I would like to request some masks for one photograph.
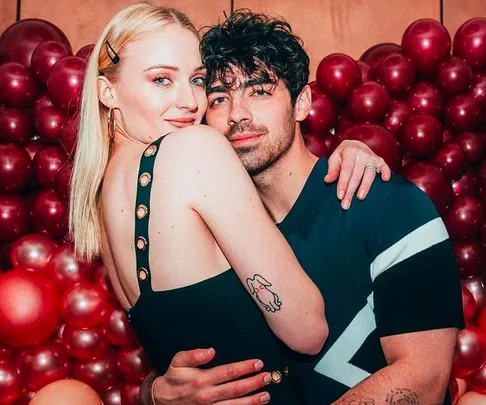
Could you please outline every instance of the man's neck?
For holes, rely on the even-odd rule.
[[[287,153],[268,169],[252,178],[263,202],[270,215],[276,223],[281,222],[291,210],[303,188],[318,158],[308,151],[300,137],[296,137],[295,141]]]

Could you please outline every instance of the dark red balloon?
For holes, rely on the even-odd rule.
[[[432,155],[439,147],[442,140],[442,128],[440,122],[430,115],[419,114],[410,118],[404,125],[399,134],[399,138],[404,151],[411,156],[418,159],[422,158],[426,158]]]
[[[482,280],[478,277],[470,277],[461,281],[462,285],[470,291],[473,296],[477,306],[477,314],[482,312],[486,304],[486,290],[484,287]]]
[[[128,382],[139,383],[151,372],[151,367],[147,356],[143,349],[140,347],[135,349],[125,348],[121,348],[117,354],[117,360],[119,369],[122,375]]]
[[[312,105],[309,114],[306,119],[302,122],[301,127],[304,134],[308,134],[317,133],[315,134],[323,133],[330,130],[333,126],[337,118],[337,106],[330,98],[319,91],[315,82],[311,82],[310,85],[312,96]]]
[[[117,357],[116,353],[113,349],[108,348],[103,355],[95,359],[87,360],[75,360],[73,366],[73,377],[78,380],[84,382],[89,385],[98,392],[102,393],[114,386],[120,374],[117,365]]]
[[[73,246],[67,244],[63,244],[53,250],[49,263],[48,270],[51,277],[56,284],[60,291],[64,291],[68,287],[76,283],[83,281],[91,281],[93,278],[95,269],[91,265],[80,260],[76,256],[73,249]]]
[[[461,287],[462,296],[463,312],[465,322],[468,323],[472,321],[476,314],[477,310],[477,305],[473,295],[463,284]]]
[[[372,71],[370,65],[365,62],[359,60],[355,62],[358,64],[361,72],[361,78],[363,83],[369,81],[373,79],[372,75]]]
[[[103,313],[108,305],[106,293],[98,286],[93,283],[82,281],[65,289],[61,299],[61,314],[66,323],[78,328],[91,328],[100,324],[103,318]]]
[[[410,92],[407,100],[408,104],[416,114],[425,114],[434,116],[436,118],[440,118],[443,107],[443,99],[438,89],[428,82],[422,81],[423,82],[418,82]]]
[[[26,233],[28,229],[29,213],[28,205],[25,199],[19,195],[13,194],[0,194],[0,241],[11,241],[20,237]]]
[[[46,41],[39,45],[33,52],[31,62],[31,67],[38,81],[41,85],[45,85],[45,84],[53,66],[60,60],[72,54],[70,47],[61,42],[55,41]]]
[[[482,113],[481,106],[477,100],[472,96],[466,94],[462,94],[454,97],[447,102],[444,113],[445,122],[449,127],[455,131],[471,131],[476,129],[480,122]]]
[[[449,142],[454,140],[454,133],[449,130],[445,128],[443,128],[442,142],[444,143]]]
[[[38,95],[33,104],[32,108],[33,114],[31,114],[35,117],[42,109],[49,107],[55,107],[54,103],[50,97],[48,93],[45,92]]]
[[[347,110],[351,118],[355,121],[365,123],[377,123],[382,121],[388,109],[389,101],[388,95],[384,87],[377,83],[370,81],[357,86],[351,93],[347,101]]]
[[[0,144],[0,193],[9,192],[16,192],[21,190],[27,186],[32,176],[32,163],[29,155],[23,147],[11,143],[9,144]]]
[[[397,100],[392,100],[389,105],[388,111],[382,124],[383,127],[389,131],[393,135],[397,134],[404,124],[412,115],[412,111],[410,107],[405,103],[401,101]]]
[[[60,170],[57,175],[56,180],[56,189],[58,192],[64,199],[69,200],[70,192],[70,181],[73,165],[71,162],[67,162]]]
[[[444,221],[451,238],[456,240],[465,239],[471,239],[476,237],[479,233],[481,225],[484,219],[484,205],[479,198],[472,196],[462,196],[454,199],[447,213],[444,218]]]
[[[357,124],[350,119],[346,114],[346,113],[342,111],[336,123],[335,130],[335,134],[338,135],[344,134],[347,130],[357,125]]]
[[[479,328],[481,329],[483,333],[486,333],[486,312],[483,307],[483,309],[480,312],[478,323]],[[471,294],[472,296],[472,293]]]
[[[473,73],[471,68],[462,60],[456,57],[451,57],[440,64],[437,73],[437,79],[440,91],[448,95],[453,95],[467,90],[473,78]]]
[[[20,64],[11,62],[0,65],[0,104],[4,104],[11,107],[25,107],[33,101],[38,92],[38,88],[34,78],[28,68]]]
[[[486,359],[486,339],[479,328],[469,325],[466,329],[459,331],[456,344],[456,349],[454,354],[452,370],[452,375],[457,378],[461,378],[465,377],[483,365]]]
[[[403,35],[401,44],[403,54],[407,55],[412,61],[419,72],[427,74],[432,73],[442,61],[449,56],[451,49],[451,38],[446,28],[438,22],[432,19],[419,19],[408,26]]]
[[[93,44],[90,44],[86,45],[77,51],[76,56],[82,58],[88,62],[95,45]]]
[[[11,359],[12,359],[17,356],[17,351],[13,348],[7,345],[3,344],[0,343],[0,361]]]
[[[0,405],[9,405],[20,397],[23,391],[23,384],[22,377],[19,373],[16,366],[14,360],[4,360],[0,362]]]
[[[48,384],[58,380],[67,378],[71,370],[71,360],[69,354],[61,343],[55,341],[51,341],[31,348],[25,349],[19,356],[17,360],[17,364],[19,371],[22,376],[27,387],[32,390],[37,391]]]
[[[473,69],[477,71],[486,68],[486,18],[472,18],[461,25],[454,36],[454,46],[453,51],[454,55],[462,59]]]
[[[391,54],[396,53],[401,53],[401,46],[393,43],[380,43],[373,46],[368,49],[361,55],[360,60],[368,64],[372,69],[385,57]]]
[[[460,274],[462,278],[470,277],[479,274],[484,265],[486,258],[486,250],[479,241],[474,240],[472,241],[460,241],[454,242],[454,249],[456,256],[457,263],[459,267]]]
[[[33,196],[31,203],[31,216],[34,228],[38,232],[54,238],[62,237],[67,233],[68,227],[68,206],[66,201],[53,189],[44,189]]]
[[[35,121],[37,133],[42,141],[51,144],[58,144],[61,131],[64,125],[67,118],[63,112],[59,108],[55,107],[46,107],[40,111],[35,117]]]
[[[313,134],[309,134],[304,137],[304,141],[306,146],[309,150],[313,154],[318,157],[329,157],[331,153],[330,148],[327,146],[325,138],[320,135]]]
[[[84,360],[89,360],[103,355],[103,353],[108,349],[109,344],[103,333],[101,326],[99,326],[89,329],[77,329],[70,325],[66,325],[63,331],[62,338],[62,343],[71,356],[77,359]]]
[[[119,383],[114,386],[108,390],[104,392],[101,396],[104,405],[122,405],[121,398],[121,383]]]
[[[479,194],[477,178],[473,170],[474,169],[468,169],[460,179],[452,183],[453,193],[455,197],[463,195],[477,195]]]
[[[471,85],[469,89],[469,94],[478,100],[482,105],[486,104],[486,71],[481,73],[476,73],[473,78]]]
[[[49,279],[39,273],[18,268],[0,275],[0,341],[17,348],[37,345],[44,342],[52,336],[60,325],[60,299],[55,286]]]
[[[107,339],[113,344],[117,346],[132,348],[140,346],[134,332],[129,323],[126,315],[123,309],[118,306],[109,305],[106,310],[103,317],[102,324],[103,330]]]
[[[44,271],[51,257],[57,246],[56,242],[48,236],[41,234],[30,233],[25,235],[13,243],[11,253],[11,259],[14,267],[23,267],[28,269]]]
[[[466,170],[467,166],[464,154],[461,148],[454,142],[447,142],[442,145],[432,157],[431,161],[439,167],[440,167],[449,181],[459,180]]]
[[[86,66],[86,61],[80,57],[74,56],[68,56],[54,65],[47,81],[47,88],[55,103],[67,113],[72,116],[79,111],[80,98],[82,89],[82,85]]]
[[[139,384],[127,383],[123,383],[121,387],[121,403],[124,405],[137,405],[139,404],[138,399],[140,386]]]
[[[316,78],[317,85],[321,92],[327,95],[335,101],[342,101],[346,99],[355,87],[361,83],[361,72],[359,67],[355,61],[350,57],[344,54],[334,53],[324,58],[319,64],[317,69]]]
[[[69,157],[74,157],[78,136],[78,119],[74,117],[69,117],[65,122],[62,128],[61,132],[59,136],[59,140],[62,146]]]
[[[483,394],[486,394],[486,369],[485,365],[484,365],[477,369],[467,376],[466,379],[467,385],[472,391]]]
[[[21,395],[12,405],[30,405],[31,402],[30,402],[36,393],[37,392],[31,391],[23,391],[23,392]]]
[[[373,71],[373,75],[376,81],[385,87],[389,94],[393,96],[402,96],[408,93],[414,84],[416,75],[415,67],[409,58],[399,53],[394,53],[383,58]]]
[[[118,306],[119,302],[115,294],[105,267],[101,261],[98,263],[94,264],[95,270],[94,276],[94,280],[95,284],[99,286],[107,295],[109,300],[110,300]]]
[[[13,265],[10,259],[10,255],[12,248],[12,242],[1,242],[0,245],[0,270],[4,270],[4,271],[12,269]]]
[[[434,204],[439,214],[443,215],[449,206],[453,196],[452,189],[443,172],[433,164],[425,162],[413,162],[403,167],[401,174],[427,194]]]
[[[25,145],[25,149],[29,155],[31,159],[32,160],[33,160],[36,154],[41,150],[45,149],[48,145],[43,143],[38,139],[33,139],[26,144],[28,145]]]
[[[56,179],[60,169],[66,164],[68,158],[66,154],[60,146],[49,146],[37,153],[33,160],[33,176],[36,183],[42,188],[51,187],[55,187]]]
[[[26,110],[15,108],[0,108],[0,142],[5,143],[13,143],[23,145],[29,141],[32,135],[32,124],[30,115]]]
[[[466,158],[469,163],[474,163],[479,161],[483,155],[485,150],[485,146],[483,142],[480,137],[476,134],[471,132],[463,132],[456,135],[455,142],[459,145],[463,152]]]
[[[47,21],[35,18],[23,19],[9,26],[3,33],[0,39],[0,63],[14,61],[30,67],[32,54],[38,45],[46,41],[53,40],[65,43],[70,47],[68,39],[59,28]]]
[[[358,140],[368,145],[377,155],[381,156],[390,167],[392,171],[396,172],[400,169],[401,163],[401,153],[398,141],[389,133],[383,128],[377,125],[359,125],[347,130],[341,138],[344,139]]]

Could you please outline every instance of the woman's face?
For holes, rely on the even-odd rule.
[[[201,61],[199,50],[199,40],[193,32],[176,24],[170,24],[158,30],[150,33],[127,45],[122,55],[123,61],[119,80],[112,89],[116,105],[115,116],[129,138],[147,143],[151,142],[161,136],[180,128],[200,123],[207,109],[207,100],[204,83],[206,73]]]

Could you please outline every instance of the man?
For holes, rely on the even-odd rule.
[[[311,98],[308,82],[309,58],[286,23],[247,12],[239,12],[206,33],[202,41],[203,60],[208,70],[208,124],[223,132],[232,144],[251,176],[267,209],[291,245],[304,268],[320,289],[326,302],[326,312],[330,334],[323,350],[316,356],[300,356],[289,351],[290,373],[304,394],[302,402],[311,404],[368,405],[407,403],[413,405],[450,403],[447,390],[457,330],[463,327],[460,285],[453,250],[445,228],[430,200],[417,187],[395,175],[388,184],[378,182],[371,190],[366,200],[355,203],[350,211],[341,210],[335,198],[336,185],[321,182],[329,167],[325,159],[318,159],[305,148],[299,124],[309,113]],[[150,392],[150,378],[141,389],[143,403],[149,403],[151,394],[155,404],[205,404],[238,405],[264,403],[259,395],[251,392],[264,386],[263,380],[254,377],[240,378],[255,371],[252,363],[245,362],[203,370],[196,367],[209,363],[217,353],[211,349],[178,353],[166,374],[155,381]]]

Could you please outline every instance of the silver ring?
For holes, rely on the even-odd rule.
[[[378,175],[380,173],[380,169],[376,166],[370,163],[371,164],[366,164],[364,168],[364,170],[370,169],[374,170]]]

